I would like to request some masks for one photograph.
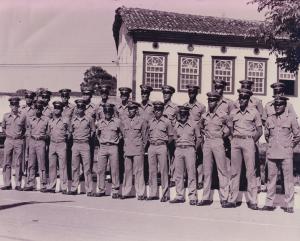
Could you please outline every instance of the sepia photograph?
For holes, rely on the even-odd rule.
[[[298,241],[300,237],[300,102],[299,68],[300,62],[300,0],[0,0],[0,241],[243,241]]]

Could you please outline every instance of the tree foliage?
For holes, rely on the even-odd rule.
[[[84,80],[81,84],[80,86],[82,87],[85,86],[90,86],[94,89],[95,93],[98,93],[98,89],[101,84],[110,84],[112,87],[111,94],[114,95],[116,94],[116,87],[117,81],[115,77],[110,74],[100,66],[93,66],[91,67],[85,71],[84,76]]]
[[[271,47],[272,53],[276,54],[278,58],[277,61],[280,67],[288,71],[294,72],[298,70],[298,67],[300,63],[300,0],[253,0],[248,3],[259,5],[258,6],[258,11],[265,13],[266,26],[264,29],[263,35],[265,40]]]

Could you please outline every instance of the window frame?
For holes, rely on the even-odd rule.
[[[203,55],[199,54],[180,53],[179,53],[178,54],[178,68],[177,85],[177,92],[188,92],[187,88],[186,90],[180,88],[180,84],[181,77],[180,79],[181,73],[181,59],[182,57],[186,57],[197,58],[199,61],[199,71],[198,80],[199,92],[197,93],[201,93],[202,87],[202,59]]]
[[[234,56],[212,56],[212,72],[211,77],[212,75],[211,90],[215,89],[214,88],[214,86],[213,82],[215,77],[214,73],[214,69],[215,65],[214,62],[216,59],[225,60],[232,60],[232,89],[229,93],[228,91],[224,91],[224,94],[234,94],[235,88],[235,63],[236,57]]]
[[[147,51],[143,51],[143,78],[142,83],[145,84],[146,84],[145,78],[146,74],[146,56],[163,56],[165,58],[165,62],[164,65],[165,71],[163,75],[164,77],[164,83],[163,81],[162,86],[167,85],[168,81],[167,80],[168,62],[168,57],[169,53],[167,52],[163,52]],[[155,88],[152,86],[153,87],[153,91],[161,91],[161,89],[159,88]]]
[[[292,81],[295,81],[295,87],[294,85],[295,90],[294,93],[295,93],[294,95],[290,95],[286,94],[285,95],[289,97],[298,97],[298,70],[295,74],[295,80]],[[291,79],[281,79],[279,78],[280,76],[279,77],[280,73],[280,69],[281,69],[279,65],[277,65],[277,82],[280,82],[280,80],[293,80]]]
[[[267,79],[268,75],[267,77],[267,71],[268,67],[267,69],[268,58],[264,58],[250,57],[245,57],[245,79],[249,79],[248,74],[247,68],[249,60],[250,61],[264,62],[265,63],[265,67],[264,69],[265,73],[264,82],[263,93],[253,93],[254,95],[267,96],[267,81],[268,83]]]

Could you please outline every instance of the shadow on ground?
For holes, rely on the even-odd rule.
[[[27,202],[20,202],[9,204],[4,205],[0,205],[0,211],[3,210],[17,207],[27,205],[37,204],[52,203],[59,203],[72,202],[74,201],[57,201],[45,202],[33,201],[29,201]]]

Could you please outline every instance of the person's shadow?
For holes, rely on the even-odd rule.
[[[20,206],[36,204],[51,203],[59,203],[72,202],[74,201],[50,201],[46,202],[34,201],[29,201],[25,202],[20,202],[9,204],[4,205],[0,205],[0,211],[3,210],[11,208],[19,207]]]

